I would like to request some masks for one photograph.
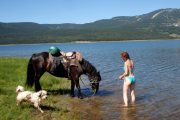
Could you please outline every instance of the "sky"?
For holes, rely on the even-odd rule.
[[[132,16],[145,14],[151,12],[155,10],[167,8],[180,8],[180,0],[0,0],[0,22],[8,23],[9,22],[33,22],[41,24],[52,24],[71,23],[82,24],[92,22],[103,19],[111,19],[112,17],[123,16]]]

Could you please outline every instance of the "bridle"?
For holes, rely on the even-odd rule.
[[[94,79],[90,79],[90,84],[92,84],[90,85],[99,83],[99,81]]]
[[[98,84],[99,82],[99,81],[91,78],[90,81],[90,86],[92,87],[93,84]],[[92,90],[93,94],[92,93],[91,97],[95,95],[96,94],[96,90]],[[81,78],[80,76],[80,79],[84,85],[85,86],[88,88],[86,84],[85,84]]]

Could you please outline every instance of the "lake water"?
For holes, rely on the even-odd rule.
[[[66,52],[76,50],[74,51],[79,51],[83,54],[84,58],[91,62],[101,73],[102,79],[99,93],[95,96],[86,100],[86,98],[79,103],[75,107],[73,103],[68,104],[75,111],[81,111],[78,113],[82,115],[82,119],[86,119],[93,120],[91,119],[104,120],[115,120],[119,119],[126,120],[135,120],[164,119],[169,119],[174,120],[180,118],[180,40],[162,40],[160,41],[139,41],[133,42],[129,41],[125,42],[108,42],[86,43],[80,43],[50,44],[22,45],[18,45],[0,46],[0,56],[12,57],[30,57],[32,53],[44,51],[48,51],[48,48],[53,45],[58,46],[62,50]],[[122,89],[123,81],[119,81],[118,77],[123,71],[123,63],[119,56],[121,51],[128,51],[131,57],[135,62],[135,73],[137,81],[136,88],[136,105],[126,108],[122,107],[123,103],[122,94]],[[86,93],[86,90],[82,91]]]

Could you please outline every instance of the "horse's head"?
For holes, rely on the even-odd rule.
[[[93,93],[97,93],[99,89],[99,82],[101,81],[101,77],[100,72],[97,72],[97,73],[90,77],[90,84],[92,88],[92,90],[95,92]]]
[[[90,81],[90,84],[94,93],[97,93],[99,89],[99,82],[101,81],[101,77],[100,72],[97,71],[97,70],[91,63],[84,59],[82,59],[81,64],[83,71],[83,73],[87,75]]]

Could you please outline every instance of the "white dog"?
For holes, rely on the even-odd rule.
[[[43,90],[38,91],[40,92],[25,91],[24,92],[24,87],[20,86],[17,86],[16,91],[18,94],[16,99],[17,101],[17,105],[18,105],[23,101],[28,101],[34,104],[35,107],[39,109],[37,110],[39,110],[43,113],[44,112],[39,106],[41,102],[41,100],[46,99],[47,97],[47,91]]]

